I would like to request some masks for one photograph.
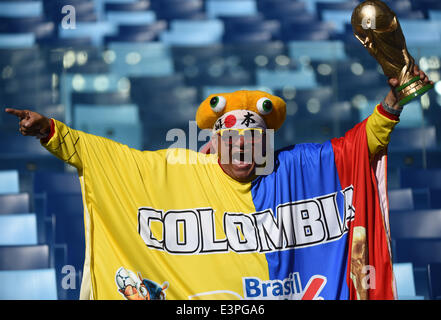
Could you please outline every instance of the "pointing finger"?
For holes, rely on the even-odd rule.
[[[24,118],[28,115],[27,111],[23,110],[21,110],[10,108],[6,108],[5,111],[10,114],[14,115],[20,118]]]

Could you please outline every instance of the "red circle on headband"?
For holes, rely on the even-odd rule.
[[[233,115],[228,115],[225,119],[224,121],[225,127],[230,128],[234,126],[236,124],[237,120],[235,116]]]

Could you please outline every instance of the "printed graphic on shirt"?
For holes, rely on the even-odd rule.
[[[165,291],[169,285],[167,281],[160,285],[151,280],[143,278],[139,272],[137,277],[131,270],[128,270],[121,266],[117,271],[115,275],[115,281],[119,292],[125,299],[130,300],[166,300],[166,295]]]

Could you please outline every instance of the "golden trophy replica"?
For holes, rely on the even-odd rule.
[[[360,3],[354,10],[351,18],[351,22],[355,36],[378,62],[381,66],[385,75],[390,78],[397,78],[400,84],[396,89],[399,105],[402,106],[408,103],[413,99],[425,93],[434,86],[431,84],[424,84],[423,80],[413,74],[415,62],[413,57],[409,54],[403,33],[396,15],[385,3],[379,0],[370,0]]]

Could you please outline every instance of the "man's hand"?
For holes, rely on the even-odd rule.
[[[51,124],[50,119],[36,112],[31,111],[27,110],[22,110],[10,108],[6,108],[5,111],[10,114],[17,116],[20,120],[19,125],[19,130],[22,135],[27,136],[34,136],[38,139],[42,139],[47,137],[50,133],[51,129]]]
[[[399,110],[403,108],[398,104],[398,99],[395,90],[399,85],[398,79],[394,78],[390,78],[388,81],[389,85],[390,85],[391,89],[385,99],[385,102],[394,109]],[[414,67],[414,74],[415,76],[419,76],[421,80],[423,80],[425,84],[434,84],[433,81],[430,81],[427,76],[423,71],[422,72],[416,64]]]

